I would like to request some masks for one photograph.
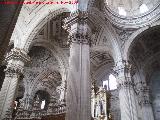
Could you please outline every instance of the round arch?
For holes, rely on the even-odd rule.
[[[34,81],[29,88],[29,86],[26,86],[27,91],[28,89],[28,93],[33,99],[34,92],[37,88],[36,89],[36,85],[38,85],[38,81],[42,81],[42,80],[46,81],[48,79],[48,75],[50,80],[50,76],[52,80],[52,75],[54,75],[54,72],[59,73],[58,77],[60,74],[60,85],[59,82],[58,83],[59,85],[57,86],[61,86],[61,84],[65,83],[63,84],[65,84],[66,78],[66,66],[67,60],[66,62],[65,57],[64,55],[60,55],[62,54],[61,50],[59,50],[58,46],[57,48],[53,46],[49,43],[46,41],[34,41],[34,44],[33,42],[32,47],[34,46],[41,47],[51,52],[50,53],[52,56],[53,54],[56,60],[57,58],[58,66],[59,67],[53,68],[55,69],[49,68],[42,69],[44,70],[40,72],[42,73],[37,74],[39,75],[35,77],[33,81]],[[49,92],[48,93],[52,94],[53,91],[49,90],[48,88],[45,89]],[[44,89],[45,88],[40,86],[39,85],[38,90],[40,89]],[[58,78],[57,80],[59,80]],[[26,80],[25,82],[27,82]],[[52,84],[51,86],[53,86]]]
[[[53,93],[52,89],[48,89],[50,88],[43,86],[39,86],[37,89],[38,82],[40,82],[44,79],[47,79],[45,78],[54,72],[48,69],[46,69],[40,73],[35,79],[34,82],[31,87],[28,94],[32,97],[30,98],[33,98],[37,91],[41,90],[44,91],[48,92],[51,97]],[[55,71],[58,72],[59,74],[59,71]]]
[[[61,14],[65,12],[71,12],[71,8],[73,7],[65,6],[58,5],[54,7],[52,6],[47,7],[47,6],[42,7],[43,12],[39,11],[37,13],[36,9],[29,15],[27,16],[33,18],[27,23],[29,24],[24,23],[23,19],[21,18],[23,17],[25,18],[26,16],[21,15],[18,20],[11,38],[13,41],[14,39],[15,47],[20,48],[26,51],[27,52],[29,52],[29,47],[33,39],[40,29],[50,20],[54,17]],[[20,14],[23,14],[24,10],[23,8]],[[20,27],[20,26],[23,22],[24,26]],[[32,14],[36,12],[36,15],[34,15]],[[36,17],[33,17],[34,16]]]
[[[118,44],[118,37],[110,22],[105,20],[104,14],[100,12],[97,8],[93,7],[91,7],[88,12],[89,12],[89,20],[92,22],[93,26],[97,25],[102,27],[103,29],[104,27],[104,31],[103,35],[104,33],[106,37],[107,35],[109,42],[110,40],[113,50],[114,51],[109,51],[113,54],[111,54],[115,62],[116,64],[116,62],[121,60],[122,58],[121,52],[120,48]]]
[[[125,43],[123,52],[123,56],[122,56],[124,60],[128,60],[127,61],[129,60],[129,56],[130,50],[132,48],[130,48],[133,43],[135,42],[136,38],[137,38],[144,33],[157,27],[160,27],[160,22],[158,22],[149,26],[144,27],[140,29],[133,33],[130,37]]]
[[[58,62],[60,67],[60,71],[59,71],[62,76],[63,76],[63,70],[66,70],[68,67],[69,66],[67,60],[67,56],[60,47],[58,47],[52,43],[48,42],[50,41],[38,40],[34,40],[31,44],[29,49],[33,46],[39,46],[43,47],[48,50],[51,51],[52,55],[54,55]]]
[[[43,14],[39,16],[37,15],[31,20],[30,21],[28,25],[26,25],[26,30],[22,30],[24,31],[24,34],[20,28],[20,25],[17,23],[14,33],[14,34],[18,33],[22,33],[21,34],[17,35],[12,35],[19,39],[15,39],[15,47],[19,47],[27,52],[28,52],[29,48],[29,47],[31,44],[33,39],[38,32],[42,27],[43,26],[52,18],[62,13],[67,12],[71,12],[71,8],[69,6],[63,7],[65,6],[57,6],[59,7],[55,7],[54,9],[50,7],[46,8],[45,6]],[[106,20],[103,13],[102,13],[96,8],[91,8],[87,11],[89,14],[89,18],[93,25],[94,22],[94,26],[96,25],[100,25],[100,26],[105,28],[105,34],[107,34],[108,38],[111,42],[113,47],[113,52],[112,52],[114,57],[113,57],[115,61],[118,61],[122,58],[120,49],[117,41],[118,37],[116,33],[109,22],[110,21],[106,21]],[[18,22],[23,22],[22,20],[18,20]]]
[[[26,41],[24,46],[24,50],[27,51],[28,51],[32,41],[41,28],[49,21],[54,17],[61,14],[65,12],[70,12],[70,10],[66,8],[61,8],[59,9],[58,9],[52,12],[48,12],[48,14],[40,20],[30,33],[28,37],[27,36]]]

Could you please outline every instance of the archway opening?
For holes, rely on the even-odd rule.
[[[45,108],[46,100],[42,100],[41,105],[41,109],[44,109]]]
[[[104,89],[106,86],[108,90],[113,90],[117,89],[117,81],[114,75],[112,74],[110,74],[109,77],[109,79],[105,81],[103,81],[103,85]]]
[[[39,104],[40,106],[38,107],[42,110],[47,110],[50,100],[50,96],[49,93],[43,90],[38,90],[35,95],[35,100],[37,96],[39,99],[39,101],[37,101],[41,104]]]
[[[160,107],[158,108],[157,104],[155,105],[153,105],[154,102],[160,100],[160,98],[159,98],[155,96],[158,96],[158,93],[154,90],[158,88],[155,86],[160,86],[158,81],[158,77],[157,73],[159,73],[160,71],[160,64],[159,60],[160,52],[160,28],[159,26],[155,26],[157,27],[150,28],[139,35],[136,38],[132,43],[129,49],[130,50],[128,54],[130,63],[132,63],[132,69],[131,76],[138,75],[141,80],[142,81],[146,83],[146,85],[150,87],[150,92],[147,94],[150,94],[151,102],[150,100],[153,109],[155,120],[159,120],[159,113],[157,112]],[[139,79],[134,79],[134,83],[138,85],[140,81]],[[156,100],[155,98],[156,97]]]

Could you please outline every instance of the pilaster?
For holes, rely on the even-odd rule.
[[[87,12],[75,11],[77,12],[72,13],[69,17],[65,19],[65,28],[68,29],[69,35],[70,50],[69,67],[67,85],[67,108],[66,119],[69,120],[90,120],[91,118],[91,104],[90,100],[91,94],[91,82],[89,78],[90,70],[90,53],[89,48],[91,31],[87,23],[88,17],[88,16]]]
[[[3,119],[7,117],[6,115],[6,111],[10,109],[12,110],[13,108],[13,103],[15,98],[18,82],[21,78],[22,80],[23,72],[24,63],[29,61],[29,57],[28,56],[26,52],[25,54],[25,51],[15,48],[13,49],[12,49],[10,53],[6,56],[6,60],[8,63],[7,67],[5,71],[5,78],[3,83],[2,88],[0,92],[0,119]]]
[[[138,115],[137,113],[136,102],[134,88],[133,89],[134,84],[131,78],[131,64],[130,64],[126,61],[121,61],[117,63],[115,69],[117,80],[119,92],[120,105],[121,113],[121,120],[138,120]]]
[[[153,112],[151,104],[150,96],[149,92],[150,92],[149,86],[148,86],[145,84],[140,84],[139,95],[140,98],[139,103],[141,107],[142,113],[142,120],[154,120]]]

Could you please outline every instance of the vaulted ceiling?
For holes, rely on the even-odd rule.
[[[105,0],[106,5],[113,11],[117,13],[119,13],[119,7],[120,7],[124,8],[125,12],[126,10],[127,16],[136,16],[142,13],[140,11],[140,7],[143,3],[144,4],[147,6],[148,10],[150,10],[156,6],[159,1],[160,0]]]
[[[160,26],[156,26],[156,27],[151,28],[147,30],[138,36],[137,37],[132,44],[130,48],[130,54],[129,56],[130,60],[134,66],[140,69],[143,69],[144,73],[146,77],[147,82],[149,82],[150,76],[151,76],[153,72],[160,70],[159,68],[160,68],[159,56],[160,54],[160,32],[159,30]]]
[[[111,72],[113,68],[114,62],[114,61],[110,54],[106,52],[102,52],[94,51],[95,52],[91,52],[91,57],[90,55],[91,61],[91,76],[94,81],[95,79],[96,84],[98,85],[102,85],[103,82],[101,81],[104,81],[108,79],[109,75]]]

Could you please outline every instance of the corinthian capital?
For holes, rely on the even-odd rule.
[[[65,19],[64,22],[65,23],[63,27],[67,30],[70,30],[70,27],[76,23],[81,24],[86,24],[88,20],[88,13],[89,12],[85,11],[76,10],[76,11],[70,14],[70,16]]]
[[[10,53],[8,53],[5,59],[8,63],[7,67],[5,71],[7,72],[5,73],[12,73],[10,74],[17,73],[21,73],[23,72],[24,64],[30,61],[30,58],[25,51],[22,50],[17,48],[13,48],[15,49],[12,49]]]
[[[77,11],[74,12],[70,14],[70,17],[69,17],[64,20],[65,24],[63,27],[69,32],[69,43],[77,43],[90,44],[91,40],[91,34],[92,36],[91,32],[92,33],[90,28],[88,24],[88,13],[86,12],[77,10]]]
[[[115,68],[114,69],[115,75],[117,78],[118,87],[119,89],[124,88],[133,88],[134,84],[131,78],[131,64],[130,64],[126,61],[125,60],[117,62]]]
[[[25,62],[25,63],[30,61],[30,58],[25,51],[17,48],[13,48],[15,49],[12,49],[10,53],[8,53],[5,59],[7,62],[11,60],[16,60]]]
[[[131,71],[131,65],[128,61],[122,60],[123,61],[119,61],[117,62],[115,68],[114,66],[115,75],[119,76],[119,75],[123,74],[125,77],[128,73],[129,75]]]

